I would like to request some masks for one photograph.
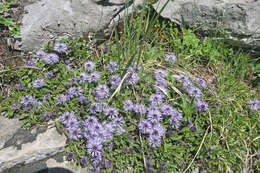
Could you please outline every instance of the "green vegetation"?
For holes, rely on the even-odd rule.
[[[78,166],[82,165],[92,169],[97,168],[104,172],[166,172],[186,172],[198,168],[202,172],[260,172],[259,160],[260,138],[259,110],[253,110],[246,104],[251,100],[256,100],[259,95],[251,86],[251,81],[247,79],[252,77],[254,73],[250,64],[249,55],[231,48],[222,40],[199,38],[191,29],[179,28],[168,22],[159,20],[148,8],[143,7],[141,15],[137,16],[132,15],[116,28],[113,37],[97,49],[90,48],[90,42],[81,38],[76,39],[61,40],[68,46],[68,50],[60,51],[54,48],[56,44],[44,48],[44,52],[48,55],[54,52],[59,55],[59,59],[51,64],[44,54],[40,59],[38,50],[36,54],[38,61],[28,62],[27,66],[0,74],[6,83],[10,82],[15,76],[20,80],[15,82],[22,85],[24,89],[20,86],[11,90],[7,98],[2,97],[0,109],[3,115],[7,117],[18,117],[26,128],[41,124],[46,126],[50,120],[55,121],[57,129],[65,133],[70,140],[66,147],[66,156]],[[98,159],[89,155],[88,148],[91,140],[71,135],[64,120],[64,112],[69,111],[74,113],[79,124],[91,116],[97,117],[100,122],[114,122],[106,111],[93,111],[91,106],[97,99],[101,102],[105,102],[118,111],[122,129],[117,126],[112,138],[102,144],[102,163],[97,163]],[[143,133],[139,125],[142,120],[147,119],[150,109],[163,106],[161,103],[153,105],[151,97],[156,91],[164,97],[163,102],[171,106],[179,113],[183,118],[172,121],[172,116],[165,116],[160,121],[161,126],[165,129],[160,141],[160,145],[152,146],[153,142],[149,141],[149,135]],[[179,78],[181,74],[187,76],[191,82],[196,83],[197,78],[203,78],[207,86],[194,84],[203,94],[195,99],[182,84]],[[143,115],[141,110],[125,111],[124,100],[130,100],[135,103],[142,104],[149,109]],[[79,101],[79,95],[71,97],[62,103],[58,98],[62,95],[70,92],[71,87],[80,87],[81,91],[73,92],[84,94],[84,99]],[[106,84],[109,88],[109,95],[103,97],[96,91],[99,84]],[[98,72],[101,79],[97,82],[85,80],[83,74],[91,75],[93,71]],[[121,76],[120,85],[112,88],[111,77],[116,74]],[[21,98],[26,95],[31,95],[34,101],[25,106]],[[198,109],[198,98],[208,103],[208,109]],[[166,82],[166,90],[161,86],[157,87],[158,75]],[[111,61],[116,62],[117,67],[112,73],[108,67]],[[178,58],[176,62],[167,61],[167,55],[174,55]],[[85,63],[91,60],[95,65],[92,71]],[[34,86],[37,79],[44,79],[41,87]],[[139,80],[133,83],[134,76],[128,76],[135,73],[138,75]],[[46,77],[46,72],[51,72],[53,77]],[[158,74],[158,69],[165,71],[167,75],[162,72]],[[82,157],[89,159],[86,164]],[[80,128],[82,133],[86,128]],[[133,67],[134,71],[128,69]],[[50,92],[50,97],[46,97]]]
[[[9,30],[9,34],[12,36],[19,34],[19,26],[14,22],[12,18],[8,17],[5,17],[6,14],[9,14],[10,7],[16,4],[16,0],[8,0],[4,2],[0,2],[0,28],[5,27]]]

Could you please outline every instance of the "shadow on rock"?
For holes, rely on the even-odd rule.
[[[36,173],[74,173],[72,171],[64,168],[59,167],[56,167],[52,168],[48,168],[35,172]]]

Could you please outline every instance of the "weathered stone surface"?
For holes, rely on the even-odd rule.
[[[231,41],[235,44],[243,47],[255,49],[255,50],[260,52],[260,0],[175,0],[169,2],[164,10],[161,15],[163,17],[169,19],[174,22],[180,25],[187,25],[191,26],[200,27],[205,30],[224,29],[224,30]],[[152,6],[158,11],[160,10],[166,1],[167,0],[160,0]]]
[[[22,20],[22,25],[20,29],[21,35],[21,42],[17,38],[14,47],[19,50],[25,50],[29,51],[42,46],[47,43],[53,40],[62,38],[68,36],[80,36],[84,34],[82,33],[94,32],[106,29],[113,23],[114,19],[117,19],[119,15],[126,11],[125,6],[127,1],[123,0],[54,0],[28,0],[23,2],[25,13]],[[144,0],[138,0],[136,1],[129,1],[130,7],[127,11],[128,13],[132,13],[132,6],[139,6]]]
[[[66,137],[64,135],[60,135],[57,131],[55,127],[48,126],[50,127],[38,127],[30,131],[27,131],[23,129],[19,128],[12,134],[12,137],[10,137],[4,142],[3,146],[0,150],[0,171],[8,170],[11,168],[13,169],[22,165],[26,165],[33,164],[37,163],[38,161],[50,158],[55,155],[63,152],[66,141]],[[9,129],[13,127],[9,125]]]

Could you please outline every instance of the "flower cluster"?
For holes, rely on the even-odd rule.
[[[165,61],[171,63],[172,64],[176,63],[177,59],[177,58],[174,53],[169,53],[165,55]]]
[[[176,79],[182,86],[183,91],[187,93],[190,97],[194,97],[195,99],[195,109],[197,109],[199,111],[204,111],[208,110],[208,104],[204,101],[200,100],[200,99],[203,94],[200,88],[196,87],[189,78],[185,75],[181,75],[183,74],[176,76]],[[203,88],[207,88],[207,84],[205,80],[201,78],[196,78],[195,81],[195,83],[199,86]]]
[[[260,110],[260,100],[251,100],[247,102],[247,105],[249,109],[254,110]]]
[[[157,94],[167,94],[167,89],[168,85],[166,79],[165,79],[167,76],[167,72],[161,69],[157,69],[157,71],[156,69],[154,73],[155,83],[155,89]]]

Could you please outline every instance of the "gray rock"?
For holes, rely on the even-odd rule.
[[[69,36],[75,37],[76,36],[81,36],[85,33],[91,32],[102,31],[108,28],[115,20],[120,15],[125,11],[125,0],[57,0],[28,0],[23,3],[24,7],[25,13],[22,20],[22,25],[20,29],[21,35],[21,39],[22,43],[19,42],[18,44],[14,43],[16,49],[30,51],[47,43],[57,39],[63,38]],[[134,4],[143,2],[143,0],[137,0],[137,2],[131,1],[129,2],[132,8]],[[130,15],[132,9],[127,11]]]
[[[2,147],[0,150],[0,171],[7,171],[11,169],[15,169],[18,167],[24,167],[27,165],[32,165],[36,164],[40,161],[45,159],[49,159],[54,156],[58,154],[63,152],[66,141],[66,137],[58,133],[55,127],[51,126],[47,127],[42,126],[35,128],[30,131],[25,130],[20,128],[16,121],[14,124],[15,125],[9,124],[7,129],[13,129],[9,133],[5,134],[3,140],[1,136]],[[4,118],[3,124],[7,124],[7,120]],[[0,129],[0,135],[6,129]]]
[[[260,52],[260,0],[175,0],[169,2],[164,10],[161,15],[163,17],[169,19],[174,22],[180,25],[188,25],[194,27],[200,27],[204,30],[208,30],[223,29],[227,34],[229,40],[234,44],[241,47],[253,49]],[[160,0],[152,6],[157,12],[161,9],[165,2],[165,0]]]

